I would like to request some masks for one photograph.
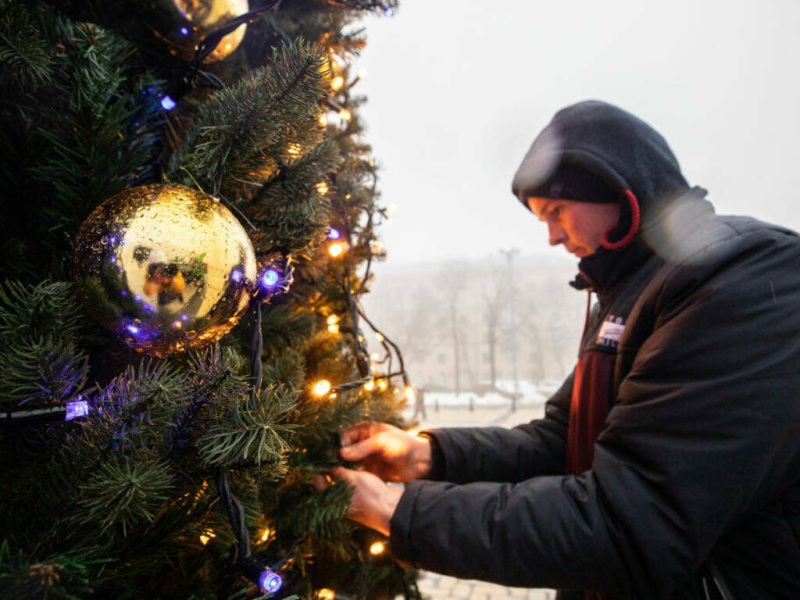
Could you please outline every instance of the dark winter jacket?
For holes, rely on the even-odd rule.
[[[740,599],[800,599],[800,238],[792,231],[746,218],[717,217],[701,190],[689,190],[665,141],[642,121],[604,103],[583,103],[561,111],[534,144],[515,178],[515,192],[520,196],[542,181],[541,157],[553,152],[551,165],[567,159],[590,169],[620,190],[631,189],[641,205],[642,226],[633,242],[618,250],[601,250],[581,260],[576,286],[596,292],[598,298],[586,330],[577,370],[547,403],[545,418],[516,428],[458,428],[433,431],[434,469],[442,481],[409,482],[391,521],[390,547],[399,560],[433,571],[516,586],[558,588],[564,590],[593,590],[607,597],[680,600],[713,598]],[[588,456],[573,456],[575,475],[566,468],[569,436],[596,436]]]

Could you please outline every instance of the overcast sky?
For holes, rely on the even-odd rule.
[[[385,204],[398,206],[390,223],[381,230],[391,265],[496,255],[499,248],[517,247],[524,253],[564,254],[547,248],[545,227],[517,203],[510,192],[511,177],[535,136],[558,108],[590,97],[612,102],[645,119],[668,139],[691,184],[706,186],[719,214],[748,214],[800,230],[800,154],[797,137],[800,132],[800,3],[795,0],[672,0],[663,3],[638,0],[572,0],[568,1],[498,0],[492,3],[469,0],[403,0],[394,17],[367,19],[368,45],[356,66],[369,72],[359,89],[370,98],[362,113],[368,127],[367,137],[382,168],[380,186]]]

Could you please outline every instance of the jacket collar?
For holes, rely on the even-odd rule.
[[[616,292],[618,286],[655,254],[646,238],[660,248],[659,255],[668,260],[686,253],[685,242],[690,232],[702,227],[706,221],[714,216],[713,206],[705,199],[706,189],[695,187],[685,193],[670,200],[662,202],[658,209],[643,217],[642,225],[639,232],[629,244],[619,250],[611,250],[601,247],[594,253],[581,259],[579,263],[579,273],[571,284],[576,289],[594,291],[602,303]],[[664,234],[671,231],[681,231],[681,236]]]
[[[653,252],[641,238],[638,234],[629,244],[619,250],[609,250],[601,247],[594,253],[581,259],[578,266],[579,272],[574,280],[569,284],[579,290],[589,290],[595,292],[601,302],[605,301],[627,277],[652,256]]]

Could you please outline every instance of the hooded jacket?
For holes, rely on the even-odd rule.
[[[792,231],[746,218],[716,216],[702,189],[689,188],[667,143],[649,125],[622,110],[601,102],[584,102],[561,111],[535,141],[514,178],[513,191],[523,202],[563,160],[590,170],[619,191],[622,204],[632,194],[642,218],[629,243],[612,250],[601,248],[580,261],[575,287],[596,292],[598,300],[587,323],[576,369],[547,404],[545,418],[514,428],[453,428],[429,432],[434,450],[433,480],[408,483],[391,521],[390,547],[399,560],[433,571],[516,586],[575,590],[575,598],[731,599],[800,599],[800,262],[800,238]]]

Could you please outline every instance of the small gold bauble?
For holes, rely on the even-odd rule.
[[[166,28],[153,31],[165,43],[169,53],[187,62],[193,61],[196,46],[207,36],[223,26],[233,18],[240,16],[249,11],[248,0],[158,0],[160,13],[171,13],[173,23]],[[239,45],[245,36],[246,24],[242,24],[233,31],[224,36],[215,49],[203,62],[212,62],[222,60],[232,53]],[[170,23],[168,19],[163,19],[161,23]]]
[[[98,206],[83,224],[76,239],[73,257],[76,283],[87,310],[104,326],[136,350],[163,357],[173,352],[199,348],[217,340],[230,331],[245,310],[254,289],[256,262],[252,244],[246,232],[231,212],[210,196],[180,185],[144,185],[123,191]]]

